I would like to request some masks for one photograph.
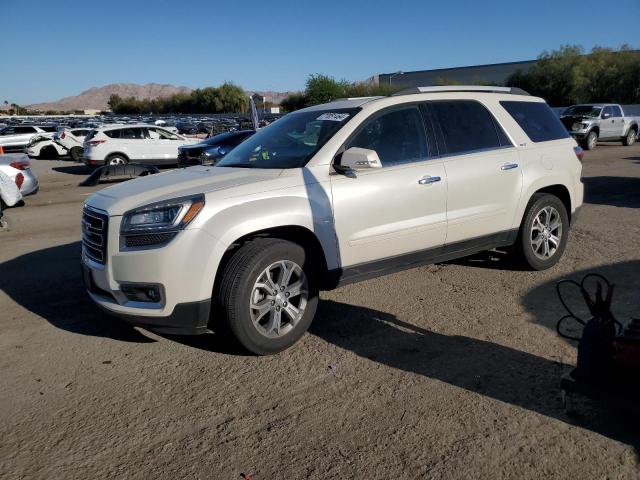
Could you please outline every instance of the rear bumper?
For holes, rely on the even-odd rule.
[[[39,187],[38,180],[34,173],[30,169],[26,169],[28,170],[21,171],[24,177],[23,183],[20,189],[21,194],[24,196],[32,195],[38,192]]]

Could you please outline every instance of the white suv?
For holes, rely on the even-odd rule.
[[[190,139],[154,125],[137,124],[129,125],[109,125],[97,128],[85,137],[83,156],[84,163],[91,166],[96,166],[108,164],[113,165],[123,165],[131,162],[157,165],[176,164],[179,146],[200,141],[196,139]]]
[[[91,298],[107,312],[140,326],[163,333],[198,334],[213,331],[230,336],[251,352],[265,355],[286,349],[303,335],[315,315],[319,290],[427,263],[438,262],[497,247],[512,246],[513,254],[533,270],[547,269],[560,259],[583,198],[581,150],[543,100],[509,88],[465,87],[445,88],[418,88],[392,96],[340,100],[291,113],[247,139],[214,167],[199,166],[166,172],[108,188],[88,198],[83,213],[83,277]]]

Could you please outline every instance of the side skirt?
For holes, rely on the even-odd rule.
[[[330,289],[349,284],[425,265],[447,261],[468,256],[486,250],[514,245],[519,229],[515,229],[433,248],[360,264],[342,269],[329,270],[325,288]]]

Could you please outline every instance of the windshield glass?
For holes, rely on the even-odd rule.
[[[576,105],[578,106],[573,106],[564,111],[563,115],[567,116],[568,115],[578,116],[595,117],[599,117],[601,111],[601,107],[597,107],[589,105]]]
[[[230,152],[215,167],[232,167],[278,169],[287,168],[301,168],[331,137],[355,115],[360,109],[346,109],[319,110],[293,113],[287,115],[259,131]]]

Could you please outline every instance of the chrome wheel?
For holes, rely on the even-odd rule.
[[[109,160],[109,165],[122,165],[126,164],[126,161],[121,157],[115,157]]]
[[[628,132],[627,139],[627,145],[630,146],[634,144],[636,139],[636,134],[634,130],[632,129]]]
[[[308,283],[302,268],[294,262],[289,260],[281,260],[270,265],[259,275],[252,289],[250,299],[250,314],[254,326],[259,333],[270,338],[282,337],[291,331],[302,319],[308,301]]]
[[[546,260],[552,257],[559,248],[563,232],[562,229],[562,219],[559,212],[554,207],[548,206],[541,209],[534,218],[531,230],[531,246],[534,254],[538,259]]]
[[[587,145],[589,150],[590,150],[596,147],[598,135],[594,132],[590,132],[587,138]]]

